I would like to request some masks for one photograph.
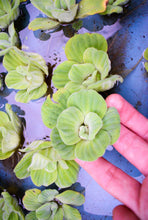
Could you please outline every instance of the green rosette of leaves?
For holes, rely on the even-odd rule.
[[[19,15],[19,8],[20,0],[0,0],[0,28],[4,28],[8,27],[10,23],[14,20],[16,20]]]
[[[130,1],[128,0],[109,0],[107,6],[106,11],[100,14],[105,15],[109,15],[115,13],[120,14],[118,13],[123,13],[123,6],[124,6]]]
[[[59,152],[61,156],[66,154],[68,151],[74,152],[75,158],[86,161],[93,161],[104,154],[106,147],[115,143],[118,138],[120,134],[120,119],[119,115],[117,111],[114,107],[107,108],[106,102],[100,94],[93,90],[81,90],[77,92],[71,94],[66,90],[62,89],[53,95],[53,102],[48,96],[42,107],[42,118],[44,123],[47,127],[52,128],[51,137],[52,144],[55,149]]]
[[[79,171],[79,167],[77,163],[73,160],[66,160],[62,159],[58,152],[53,148],[51,142],[47,141],[42,141],[38,140],[40,141],[34,141],[24,149],[20,151],[25,152],[25,154],[21,160],[16,166],[14,170],[15,173],[18,178],[23,179],[29,176],[30,176],[32,180],[35,185],[40,186],[42,185],[47,186],[55,182],[58,187],[63,188],[71,186],[72,184],[76,182],[78,173]]]
[[[8,27],[8,33],[4,32],[0,32],[0,56],[2,56],[6,54],[11,48],[11,47],[15,46],[18,47],[19,45],[19,39],[14,27],[14,23],[10,23],[12,24]]]
[[[44,30],[57,28],[61,24],[69,23],[75,20],[76,19],[81,18],[98,13],[103,12],[106,10],[106,4],[107,0],[99,0],[99,2],[96,0],[88,1],[90,0],[81,0],[80,3],[76,4],[76,0],[48,0],[44,1],[36,0],[31,0],[31,3],[37,8],[44,13],[47,17],[37,18],[30,23],[28,28],[34,31],[40,29]]]
[[[39,54],[27,52],[22,51],[15,47],[14,47],[4,56],[3,63],[4,67],[5,67],[8,72],[8,73],[5,79],[5,82],[8,88],[12,88],[18,90],[19,90],[16,95],[15,98],[17,102],[27,103],[31,100],[33,100],[37,99],[41,97],[46,93],[47,89],[47,84],[43,81],[45,81],[45,75],[48,75],[48,69],[46,65],[45,61]]]
[[[22,126],[21,121],[17,115],[12,110],[10,105],[8,104],[6,104],[6,111],[7,113],[0,111],[0,160],[3,160],[11,156],[19,146],[21,141],[22,131]]]
[[[146,48],[146,50],[144,52],[143,56],[146,61],[144,64],[144,66],[147,72],[148,72],[148,48]]]
[[[102,35],[94,33],[92,34],[87,33],[83,34],[76,35],[70,39],[67,43],[65,47],[65,53],[68,60],[58,65],[53,74],[52,81],[55,87],[59,89],[64,87],[68,89],[72,92],[81,90],[82,89],[93,89],[99,92],[102,92],[110,89],[114,86],[116,82],[123,82],[122,76],[118,75],[109,75],[109,71],[111,70],[111,64],[109,58],[107,54],[107,49],[108,47],[106,39]]]
[[[27,210],[31,211],[25,218],[25,220],[31,220],[29,219],[40,220],[81,220],[81,216],[78,210],[71,206],[81,206],[85,201],[84,197],[81,193],[73,191],[74,190],[68,190],[61,193],[60,193],[56,190],[47,189],[41,192],[39,189],[30,189],[25,192],[25,196],[23,198],[23,202],[24,206]]]
[[[17,198],[12,197],[8,192],[3,192],[1,193],[0,202],[0,219],[3,220],[25,220],[24,215],[16,199]]]

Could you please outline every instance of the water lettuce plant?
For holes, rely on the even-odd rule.
[[[73,160],[63,160],[57,151],[53,148],[51,142],[49,141],[45,141],[39,140],[33,142],[21,151],[26,153],[25,154],[18,164],[16,166],[14,170],[15,173],[18,178],[23,179],[29,176],[31,176],[32,181],[35,185],[40,186],[42,185],[47,186],[55,182],[58,187],[63,188],[71,186],[72,184],[76,182],[79,169],[79,167],[77,163]]]
[[[129,1],[130,0],[109,0],[107,6],[106,11],[100,14],[105,15],[109,15],[113,13],[118,13],[118,14],[123,12],[123,6],[127,4]]]
[[[11,47],[15,46],[18,47],[19,45],[19,39],[14,27],[14,23],[12,22],[8,28],[8,33],[4,32],[0,32],[0,56],[2,56],[6,54],[11,48]]]
[[[66,220],[81,220],[81,216],[78,210],[71,206],[81,206],[84,202],[84,196],[78,192],[76,192],[72,190],[67,190],[61,193],[60,193],[56,190],[47,189],[42,191],[38,189],[30,189],[25,192],[25,196],[23,198],[23,202],[24,206],[27,210],[32,211],[26,216],[25,220],[35,219],[38,220],[63,220],[63,218]]]
[[[93,90],[89,90],[83,89],[77,92],[70,94],[68,90],[60,89],[53,96],[53,100],[48,96],[42,107],[42,118],[44,123],[47,127],[52,128],[51,137],[52,144],[55,149],[59,152],[61,156],[68,151],[74,152],[76,158],[86,161],[92,161],[103,155],[107,146],[115,143],[119,136],[120,132],[120,118],[118,113],[116,109],[112,107],[108,108],[105,101],[102,96]]]
[[[82,0],[77,5],[76,0],[48,0],[44,1],[36,0],[31,0],[31,3],[37,8],[44,13],[47,17],[37,18],[30,23],[29,25],[29,29],[36,30],[40,29],[44,30],[57,28],[61,24],[69,23],[76,19],[85,17],[89,15],[91,15],[105,11],[106,7],[107,0],[99,0],[99,2],[96,0],[90,0],[92,1],[86,0]]]
[[[19,8],[20,0],[11,0],[13,1],[7,0],[0,0],[0,28],[4,28],[8,27],[10,23],[14,20],[16,20],[19,15]]]
[[[84,33],[86,34],[80,34],[73,37],[68,41],[65,47],[65,53],[68,60],[63,62],[55,69],[53,74],[52,81],[54,85],[57,89],[64,87],[68,89],[72,92],[77,91],[81,89],[93,89],[100,92],[105,91],[110,89],[114,86],[117,81],[122,82],[123,80],[120,75],[109,75],[109,71],[111,70],[111,63],[107,54],[107,49],[108,47],[106,39],[102,35],[94,33],[92,34]]]
[[[43,81],[45,81],[45,75],[48,75],[48,69],[46,65],[45,61],[39,54],[27,52],[22,51],[15,47],[13,47],[4,57],[3,62],[3,66],[7,69],[8,73],[5,79],[5,82],[8,88],[12,88],[18,90],[19,90],[16,95],[15,98],[17,102],[27,103],[31,100],[37,99],[41,97],[46,93],[47,89],[47,84]]]
[[[5,108],[7,113],[0,111],[0,160],[6,159],[7,158],[11,156],[19,146],[21,141],[22,130],[22,126],[21,121],[17,115],[12,110],[11,105],[7,104],[6,104]]]
[[[144,52],[143,56],[146,61],[144,64],[146,70],[148,73],[148,48],[146,48],[146,50]]]
[[[24,215],[16,199],[17,198],[12,197],[8,192],[3,192],[1,193],[0,202],[0,219],[3,220],[25,220]]]

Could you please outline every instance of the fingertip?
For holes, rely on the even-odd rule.
[[[128,220],[126,219],[134,220],[138,220],[139,218],[127,207],[123,205],[118,205],[120,206],[115,207],[113,211],[113,220]]]
[[[113,107],[117,108],[117,110],[123,109],[122,108],[124,104],[124,100],[122,96],[118,94],[112,94],[110,95],[106,98],[106,102],[108,107]]]

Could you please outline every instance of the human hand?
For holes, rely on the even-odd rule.
[[[148,120],[135,109],[125,100],[121,96],[117,94],[111,94],[106,100],[108,107],[112,106],[116,108],[120,114],[121,124],[121,128],[120,137],[114,145],[115,149],[121,154],[128,160],[146,176],[142,184],[128,175],[124,172],[110,163],[102,157],[92,162],[87,162],[76,159],[77,163],[87,171],[95,180],[99,185],[116,198],[124,204],[116,207],[113,211],[113,220],[123,220],[127,219],[134,220],[139,219],[144,220],[148,220]]]

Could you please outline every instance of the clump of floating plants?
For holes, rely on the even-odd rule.
[[[62,155],[70,151],[74,154],[76,158],[86,161],[92,161],[103,155],[107,146],[113,144],[118,139],[120,132],[120,118],[118,113],[116,109],[112,107],[108,108],[105,101],[102,96],[93,90],[89,90],[83,89],[77,92],[70,94],[66,89],[61,89],[56,92],[53,96],[53,100],[48,96],[42,107],[42,117],[44,124],[48,127],[52,129],[51,135],[51,139],[53,147]]]
[[[0,3],[0,26],[1,30],[3,28],[7,28],[12,21],[17,19],[17,18],[19,15],[19,8],[20,0],[11,0],[13,1],[7,0],[1,0]]]
[[[118,82],[124,82],[121,76],[116,74],[114,75],[109,75],[111,68],[111,63],[108,56],[107,51],[108,47],[106,39],[102,35],[98,34],[90,34],[86,33],[82,34],[76,35],[70,39],[67,43],[65,47],[65,53],[68,60],[59,64],[57,68],[55,69],[53,74],[52,81],[55,87],[59,89],[64,87],[68,89],[72,92],[81,90],[82,89],[93,89],[99,92],[105,91],[110,89]]]
[[[17,199],[13,197],[7,192],[2,192],[0,198],[0,219],[7,220],[13,220],[11,219],[18,220],[24,220],[25,218],[23,213],[19,205],[18,206],[18,202]]]
[[[29,176],[31,176],[32,181],[35,185],[40,186],[42,185],[47,186],[55,182],[58,187],[63,188],[71,186],[72,184],[76,182],[78,173],[79,171],[79,165],[73,160],[66,160],[62,159],[58,152],[53,148],[50,141],[44,141],[38,140],[40,141],[35,141],[33,142],[20,152],[25,152],[25,154],[18,164],[16,166],[14,170],[15,173],[18,178],[23,179]]]
[[[15,98],[17,102],[27,103],[31,100],[37,99],[41,97],[46,93],[47,89],[47,85],[45,82],[45,78],[48,74],[48,69],[45,61],[39,54],[27,52],[22,51],[15,47],[13,47],[4,57],[3,62],[3,66],[7,69],[8,73],[5,79],[5,82],[8,88],[12,88],[18,90],[19,90],[16,95]]]
[[[60,193],[56,190],[47,189],[42,191],[42,192],[38,189],[34,188],[36,189],[30,189],[25,192],[25,196],[23,198],[23,203],[26,209],[30,211],[31,211],[26,217],[25,219],[28,220],[32,219],[43,220],[48,220],[46,219],[55,220],[63,220],[63,218],[66,220],[81,220],[81,216],[78,210],[71,206],[81,206],[84,202],[84,197],[81,193],[73,191],[74,190],[67,190],[61,193]]]
[[[130,1],[128,0],[109,0],[107,6],[106,11],[100,14],[105,15],[109,15],[113,13],[118,13],[118,14],[123,12],[123,6],[124,6]]]
[[[0,32],[0,56],[2,56],[6,54],[13,46],[19,47],[19,39],[14,27],[14,23],[11,23],[9,27],[8,28],[8,33],[4,32]]]
[[[17,115],[12,110],[11,106],[8,104],[7,103],[5,107],[7,113],[0,111],[0,159],[2,160],[7,158],[11,156],[19,146],[21,142],[22,130],[22,125],[21,121]]]

